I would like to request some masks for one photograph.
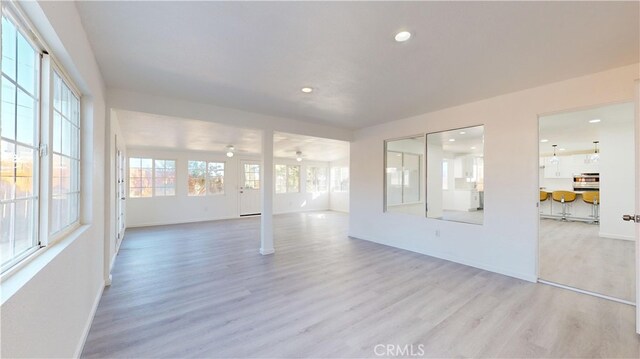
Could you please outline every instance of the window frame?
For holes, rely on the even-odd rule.
[[[56,61],[49,56],[45,54],[43,59],[43,63],[49,62],[47,77],[43,79],[43,88],[46,87],[49,93],[48,100],[51,103],[47,107],[46,122],[45,126],[46,132],[43,131],[43,137],[46,133],[46,142],[44,142],[45,152],[47,153],[48,171],[48,185],[46,189],[48,202],[48,242],[53,243],[63,238],[81,226],[81,222],[83,206],[82,202],[83,194],[83,168],[82,164],[83,160],[82,153],[83,142],[82,137],[83,126],[82,125],[82,99],[80,92],[61,67]],[[53,167],[53,141],[54,107],[55,95],[53,87],[55,83],[54,78],[54,72],[61,80],[78,100],[78,184],[78,203],[77,212],[78,218],[73,222],[61,228],[56,232],[52,232],[53,200],[53,174],[51,170]],[[42,111],[46,110],[43,105]]]
[[[347,183],[346,189],[344,189],[342,183],[345,177],[343,176],[343,172],[345,169],[347,174],[346,178],[348,179],[350,178],[349,167],[345,166],[334,166],[336,167],[331,167],[330,172],[330,187],[331,185],[330,191],[336,193],[344,193],[349,192],[349,180]],[[336,181],[334,180],[339,177],[339,185],[335,186]],[[336,176],[334,171],[338,171],[338,175]]]
[[[31,37],[32,28],[23,18],[22,14],[13,7],[3,1],[0,12],[0,19],[4,17],[15,26],[16,34],[20,34],[34,50],[36,63],[34,83],[34,93],[35,99],[34,114],[33,145],[28,145],[18,140],[17,133],[15,140],[7,139],[6,141],[14,145],[14,155],[18,146],[31,148],[34,152],[32,168],[32,182],[31,187],[33,192],[31,196],[19,199],[31,199],[33,204],[32,235],[30,247],[18,255],[10,259],[4,264],[0,263],[0,272],[3,274],[43,247],[43,241],[40,223],[42,202],[41,198],[42,172],[41,168],[43,161],[40,151],[42,139],[42,101],[43,97],[42,90],[42,56],[43,46]],[[10,82],[15,88],[14,104],[15,114],[14,125],[17,126],[18,106],[17,99],[19,89],[31,97],[29,92],[19,84],[18,75],[18,64],[16,58],[16,79],[12,80],[8,76],[0,75],[4,79]],[[3,204],[13,204],[13,209],[18,200],[13,192],[12,199],[0,201]],[[0,54],[4,51],[0,44]],[[14,182],[16,177],[14,168]],[[12,163],[15,165],[15,158]]]
[[[279,163],[274,165],[274,191],[276,194],[299,193],[301,193],[301,166],[299,165],[285,164]],[[285,188],[285,192],[278,191],[277,180],[277,166],[281,166],[285,167],[285,174],[284,178]],[[298,169],[297,190],[290,190],[289,181],[290,173],[290,169],[297,167]]]
[[[127,194],[128,198],[137,199],[145,199],[157,197],[175,197],[177,194],[177,159],[171,158],[155,158],[151,156],[137,155],[131,155],[127,157]],[[147,187],[132,187],[131,184],[131,159],[144,160],[151,160],[151,179],[150,177],[151,185],[150,187],[151,191],[151,195],[147,196],[132,196],[131,191],[132,188],[136,189],[137,188],[142,189]],[[156,191],[156,161],[170,161],[174,162],[174,167],[175,181],[173,185],[174,194],[168,195],[158,195]]]
[[[226,184],[225,177],[226,179],[227,162],[218,160],[187,160],[187,197],[193,197],[195,198],[200,197],[215,196],[226,195]],[[204,194],[191,194],[189,187],[190,180],[191,176],[189,171],[190,165],[189,167],[190,162],[205,162],[204,173],[205,180],[204,184],[205,190]],[[222,188],[220,192],[216,192],[214,193],[209,191],[210,180],[211,176],[209,174],[209,164],[211,163],[222,164]]]
[[[306,166],[306,184],[305,189],[307,193],[325,193],[329,192],[329,181],[330,183],[329,166],[321,166],[313,165],[311,166]],[[321,189],[321,183],[318,177],[318,170],[324,171],[324,185]],[[312,169],[315,169],[310,177]],[[309,186],[311,185],[311,191]]]
[[[0,8],[0,17],[5,17],[15,26],[16,30],[33,49],[35,53],[37,73],[34,79],[34,91],[37,95],[37,100],[34,107],[35,119],[33,131],[34,141],[32,148],[34,152],[34,162],[32,172],[32,183],[34,202],[32,229],[34,236],[33,246],[19,255],[0,265],[0,278],[6,278],[19,270],[37,256],[45,251],[54,244],[61,241],[77,231],[83,224],[84,207],[83,202],[83,183],[84,177],[83,154],[83,130],[85,122],[82,103],[84,99],[82,93],[63,66],[57,59],[21,8],[13,1],[3,1]],[[54,104],[53,81],[54,71],[78,100],[78,170],[77,187],[78,185],[77,220],[61,228],[55,233],[51,233],[52,225],[51,219],[52,209],[52,168],[53,164],[52,145],[53,110]],[[16,82],[16,89],[26,90]],[[25,145],[16,138],[14,144]]]
[[[152,158],[152,197],[175,197],[177,194],[177,165],[178,161],[176,159],[156,158]],[[163,187],[164,194],[160,195],[157,194],[156,179],[157,179],[156,174],[156,161],[163,161],[165,165],[162,169],[166,170],[166,162],[169,161],[173,162],[174,168],[173,166],[174,177],[173,190],[173,194],[166,195],[167,187]],[[169,178],[166,176],[162,176],[159,178]],[[148,198],[147,196],[142,198]]]

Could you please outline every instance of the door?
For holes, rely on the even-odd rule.
[[[124,236],[125,224],[125,216],[124,212],[126,195],[125,194],[125,160],[121,151],[116,146],[116,199],[115,197],[116,205],[116,249],[118,248]]]
[[[239,195],[239,204],[240,216],[259,215],[261,210],[261,203],[260,188],[261,184],[260,173],[260,163],[255,161],[240,161],[240,172],[239,176],[240,180]]]

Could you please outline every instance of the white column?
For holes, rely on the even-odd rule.
[[[273,143],[273,130],[263,130],[262,143],[261,180],[262,178],[261,193],[262,204],[261,213],[261,241],[260,254],[265,255],[274,253],[273,226],[273,205],[274,183]]]

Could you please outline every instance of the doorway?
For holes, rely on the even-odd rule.
[[[635,249],[636,241],[635,228],[622,220],[622,215],[634,211],[636,194],[635,133],[634,102],[627,102],[568,112],[539,116],[539,183],[540,191],[539,214],[539,280],[543,282],[629,304],[635,304],[636,298]]]
[[[116,199],[116,226],[115,230],[116,234],[116,238],[115,251],[119,246],[124,236],[125,226],[125,201],[126,197],[125,170],[125,158],[120,149],[116,145]],[[117,136],[116,141],[117,143]]]
[[[244,160],[240,162],[240,172],[239,176],[240,180],[239,195],[239,212],[240,216],[245,216],[260,215],[261,209],[261,199],[260,190],[261,186],[260,169],[260,162]]]

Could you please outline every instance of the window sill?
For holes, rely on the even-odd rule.
[[[42,247],[1,275],[0,280],[1,291],[0,296],[0,305],[2,305],[7,301],[52,261],[78,238],[87,231],[90,225],[85,224],[68,233],[65,237],[59,239],[54,243],[46,247]]]

